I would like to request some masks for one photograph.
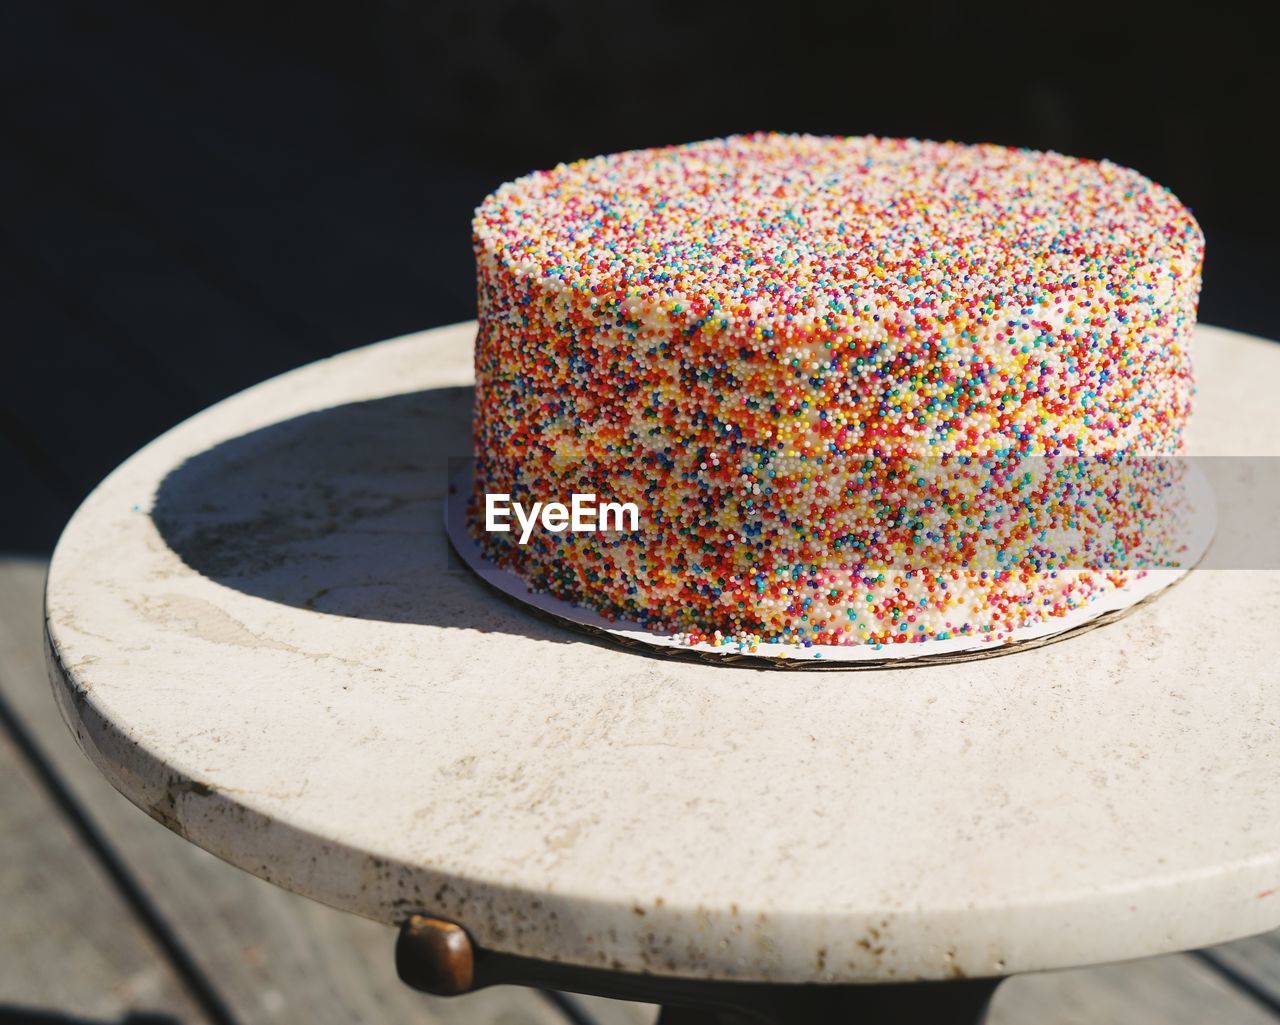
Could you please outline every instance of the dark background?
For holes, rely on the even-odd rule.
[[[114,465],[156,434],[211,402],[293,365],[381,338],[473,317],[470,211],[498,183],[532,169],[595,153],[761,129],[951,138],[1047,148],[1129,164],[1168,186],[1195,210],[1209,238],[1201,319],[1280,339],[1274,286],[1280,225],[1274,139],[1278,93],[1271,41],[1261,24],[1223,5],[1143,10],[1126,5],[771,4],[501,2],[245,3],[52,0],[6,4],[0,12],[0,168],[6,214],[0,224],[0,307],[4,315],[0,371],[0,552],[47,552],[78,500]]]

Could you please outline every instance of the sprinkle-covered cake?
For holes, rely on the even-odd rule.
[[[1086,606],[1169,554],[1158,506],[1168,484],[1139,460],[1177,456],[1194,389],[1188,351],[1199,291],[1203,238],[1193,216],[1170,192],[1127,168],[1045,152],[909,140],[756,135],[595,158],[535,173],[499,188],[477,211],[473,230],[478,272],[473,530],[487,558],[521,575],[531,588],[660,631],[751,648],[760,641],[808,645],[888,644],[971,636],[997,638]],[[587,492],[640,509],[635,530],[490,532],[482,521],[486,494],[533,504]]]

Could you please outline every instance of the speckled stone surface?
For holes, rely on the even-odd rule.
[[[484,946],[575,963],[702,977],[796,981],[907,979],[1000,974],[1126,958],[1217,942],[1280,925],[1280,687],[1276,687],[1280,572],[1201,570],[1127,619],[1060,644],[974,663],[916,669],[795,675],[666,661],[596,643],[492,595],[448,552],[439,511],[452,457],[468,456],[472,325],[458,325],[354,351],[262,384],[183,423],[124,464],[93,493],[69,525],[52,560],[48,596],[51,667],[62,711],[87,753],[125,795],[181,835],[253,873],[337,907],[393,924],[417,909],[460,920]],[[1201,384],[1191,443],[1202,454],[1280,454],[1280,425],[1272,410],[1280,347],[1203,327],[1195,352]]]

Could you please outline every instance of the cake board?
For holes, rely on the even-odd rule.
[[[188,420],[131,458],[91,495],[68,526],[51,563],[47,602],[50,667],[62,712],[88,755],[126,797],[189,840],[256,875],[344,910],[403,928],[404,975],[430,987],[440,948],[413,931],[460,928],[478,967],[473,986],[491,978],[569,985],[578,971],[659,996],[684,987],[763,986],[801,1001],[945,993],[959,1021],[980,1005],[993,982],[948,989],[897,985],[1000,976],[1191,949],[1280,925],[1280,700],[1271,635],[1280,603],[1280,571],[1202,569],[1122,620],[1055,644],[994,659],[891,671],[780,674],[643,656],[549,623],[494,595],[450,556],[441,518],[449,458],[467,456],[472,325],[458,325],[353,351],[263,383]],[[1269,410],[1280,347],[1204,327],[1195,346],[1200,388],[1190,441],[1198,454],[1275,456],[1280,436]]]
[[[517,571],[499,566],[488,558],[472,529],[468,506],[473,484],[473,467],[468,459],[449,475],[449,490],[444,502],[445,531],[455,554],[494,592],[523,604],[534,613],[583,632],[645,654],[758,669],[828,671],[904,668],[955,663],[1009,654],[1061,641],[1119,620],[1181,580],[1205,556],[1216,528],[1216,505],[1210,483],[1196,462],[1188,462],[1182,493],[1188,512],[1174,546],[1178,554],[1178,566],[1136,572],[1128,583],[1060,617],[1053,617],[1012,630],[1008,636],[972,636],[907,644],[809,645],[778,643],[692,643],[674,631],[651,628],[636,622],[606,618],[595,610],[534,589]]]

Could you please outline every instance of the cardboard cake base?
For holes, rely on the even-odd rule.
[[[587,633],[647,654],[766,669],[848,670],[945,664],[1003,655],[1055,643],[1121,619],[1183,578],[1202,558],[1212,540],[1216,524],[1216,507],[1211,489],[1199,468],[1192,464],[1187,475],[1187,497],[1191,512],[1182,543],[1187,554],[1181,568],[1150,570],[1123,587],[1099,596],[1094,601],[1061,617],[1014,630],[998,639],[975,635],[894,645],[813,645],[759,643],[752,652],[732,642],[719,645],[686,643],[671,632],[653,630],[633,622],[607,619],[594,610],[531,589],[522,576],[489,562],[467,524],[467,506],[472,487],[470,463],[460,468],[451,482],[444,509],[446,533],[455,552],[487,585],[542,616]]]

